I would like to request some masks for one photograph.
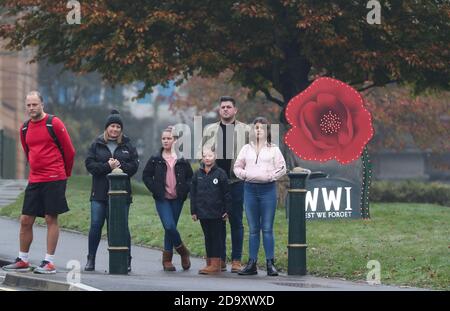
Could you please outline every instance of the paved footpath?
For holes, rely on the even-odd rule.
[[[95,272],[87,272],[81,271],[81,283],[100,290],[140,291],[144,290],[159,291],[269,291],[325,290],[364,291],[382,290],[386,291],[409,290],[413,288],[405,288],[379,285],[375,286],[369,285],[364,282],[354,282],[308,276],[289,276],[282,274],[277,277],[268,277],[264,271],[259,271],[258,275],[252,276],[241,276],[229,272],[230,264],[227,271],[218,276],[204,276],[198,274],[198,270],[204,266],[204,260],[200,258],[191,258],[192,266],[190,270],[182,271],[180,263],[180,257],[174,254],[174,262],[177,272],[163,272],[161,262],[161,251],[144,247],[132,246],[132,272],[128,275],[108,275],[108,259],[107,242],[102,240],[98,249]],[[12,273],[10,278],[25,277],[36,277],[43,280],[66,282],[70,271],[66,266],[69,261],[75,260],[79,262],[82,270],[86,262],[86,257],[88,242],[87,236],[71,231],[61,230],[56,256],[57,275],[39,275],[31,273]],[[0,260],[13,261],[18,252],[18,238],[19,224],[17,220],[0,217]],[[32,264],[38,265],[45,255],[46,245],[46,228],[35,224],[34,231],[34,239],[30,251],[30,260]],[[0,275],[0,286],[7,273],[3,271]],[[2,192],[0,182],[0,197]]]

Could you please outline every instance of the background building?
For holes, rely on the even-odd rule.
[[[19,129],[25,118],[25,111],[24,100],[27,93],[32,90],[37,88],[37,72],[38,68],[37,64],[30,64],[27,62],[31,59],[32,51],[28,50],[18,53],[14,52],[10,52],[0,48],[0,178],[25,178],[25,173],[26,163],[20,142]],[[4,44],[0,40],[0,47]]]

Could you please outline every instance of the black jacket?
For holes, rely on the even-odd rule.
[[[167,165],[162,156],[162,148],[159,153],[151,157],[148,161],[143,172],[143,181],[148,189],[152,193],[155,200],[162,200],[165,196]],[[177,198],[185,201],[190,190],[190,185],[193,172],[190,163],[183,158],[178,158],[175,164],[176,188]]]
[[[215,219],[222,218],[222,216],[225,212],[229,214],[231,210],[231,194],[229,188],[227,175],[225,171],[216,165],[215,164],[207,175],[203,167],[196,171],[192,179],[191,192],[191,215],[197,215],[197,219]]]
[[[121,166],[120,168],[129,176],[126,184],[126,189],[129,194],[128,203],[132,203],[130,177],[132,177],[137,171],[139,164],[138,155],[135,147],[131,143],[130,139],[128,137],[124,136],[121,144],[118,145],[113,156],[111,153],[102,135],[101,135],[90,145],[85,163],[86,168],[92,176],[92,187],[90,200],[107,201],[108,199],[109,182],[106,176],[112,171],[107,161],[112,157],[120,161]]]

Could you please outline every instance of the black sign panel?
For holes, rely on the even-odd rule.
[[[322,219],[326,220],[331,219],[346,219],[350,218],[357,219],[361,219],[361,199],[361,185],[358,185],[348,180],[339,178],[316,178],[308,180],[306,189],[308,190],[305,203],[305,215],[307,220],[318,220]]]

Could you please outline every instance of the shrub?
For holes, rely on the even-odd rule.
[[[373,202],[391,202],[424,203],[433,203],[445,206],[450,206],[450,185],[435,182],[429,183],[414,181],[404,181],[400,182],[386,181],[377,181],[372,184],[370,191],[370,200]]]

